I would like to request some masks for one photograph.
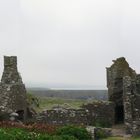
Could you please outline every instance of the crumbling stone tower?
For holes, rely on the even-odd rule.
[[[5,112],[6,113],[17,112],[19,115],[19,119],[22,120],[26,119],[27,109],[26,91],[25,86],[22,81],[22,79],[17,69],[17,57],[15,56],[4,56],[4,70],[1,81],[0,86],[0,104],[1,110]]]
[[[115,109],[114,107],[115,113],[115,117],[116,123],[124,122],[126,129],[126,133],[131,134],[134,136],[140,136],[140,74],[136,74],[136,73],[133,69],[129,67],[129,65],[126,61],[124,57],[123,57],[116,59],[111,67],[107,68],[107,85],[108,89],[109,101],[113,102],[115,105]]]
[[[107,68],[107,83],[108,91],[109,101],[112,101],[115,105],[115,123],[120,123],[124,122],[124,106],[123,89],[123,84],[124,86],[123,79],[126,76],[132,77],[130,78],[135,79],[136,75],[136,73],[133,69],[129,67],[129,65],[125,59],[126,58],[122,57],[120,58],[119,58],[115,60],[113,60],[114,63],[110,66],[112,67]]]

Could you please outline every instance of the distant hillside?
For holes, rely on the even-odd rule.
[[[34,94],[34,95],[39,96],[52,97],[56,97],[70,99],[88,99],[103,100],[107,100],[108,96],[107,95],[107,90],[50,90],[44,89],[38,88],[40,89],[36,88],[35,89],[33,88],[28,88],[27,91]]]

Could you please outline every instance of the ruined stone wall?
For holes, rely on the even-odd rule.
[[[133,87],[132,92],[133,92],[132,103],[133,110],[132,114],[133,118],[132,127],[132,134],[135,136],[140,136],[140,76],[139,74],[137,75],[135,80],[132,80],[132,87],[133,85],[132,89]]]
[[[103,102],[99,101],[101,102],[95,102],[90,104],[84,105],[80,108],[82,109],[70,109],[52,110],[47,110],[47,111],[40,114],[36,119],[39,121],[48,123],[53,124],[76,124],[93,125],[106,125],[110,126],[114,124],[114,108],[112,103],[108,102]]]
[[[122,57],[115,60],[114,63],[111,67],[107,68],[107,85],[108,89],[109,101],[112,101],[115,105],[115,109],[114,107],[115,113],[115,121],[117,117],[119,120],[119,118],[124,116],[124,123],[126,127],[126,133],[138,136],[139,135],[140,137],[140,75],[136,74],[136,73],[133,69],[129,67],[129,65],[125,59],[125,58]]]
[[[140,136],[140,97],[139,86],[140,82],[139,79],[139,75],[137,75],[135,79],[132,79],[132,78],[128,76],[124,77],[124,85],[123,83],[124,91],[123,95],[124,102],[125,118],[125,120],[126,132],[131,134],[135,136]]]
[[[62,109],[60,110],[47,110],[42,113],[38,116],[37,117],[37,121],[51,124],[58,124],[62,125],[69,124],[86,124],[88,123],[87,116],[88,112],[85,111],[87,110],[81,109]]]
[[[124,110],[124,121],[126,128],[126,133],[131,134],[132,134],[133,118],[133,103],[134,97],[132,85],[132,81],[131,77],[127,76],[123,78],[123,94]]]
[[[24,112],[24,119],[26,116],[27,103],[26,98],[26,91],[25,86],[22,81],[20,74],[18,73],[17,66],[17,57],[15,56],[10,56],[12,57],[5,56],[4,59],[4,70],[1,81],[0,86],[0,107],[1,111],[5,112],[6,113],[17,112],[19,111]]]
[[[136,94],[138,95],[134,96],[134,104],[133,102],[134,106],[133,111],[133,115],[132,130],[132,134],[135,136],[140,136],[140,95]]]
[[[136,85],[136,94],[140,95],[140,74],[137,74],[135,81],[135,85],[136,83],[135,87]]]
[[[113,60],[114,63],[110,66],[112,67],[107,68],[107,85],[108,89],[109,101],[111,101],[115,103],[117,105],[122,105],[123,101],[123,77],[128,76],[132,77],[130,78],[135,78],[136,74],[134,70],[133,69],[129,67],[129,65],[125,59],[126,58],[123,57],[119,58],[115,60]]]
[[[114,124],[114,119],[115,115],[114,108],[114,104],[110,102],[100,101],[96,101],[98,102],[94,101],[96,102],[89,104],[81,106],[90,112],[89,113],[87,117],[88,117],[88,120],[89,124],[94,125],[98,123],[100,123],[102,125],[110,125],[110,126]]]
[[[132,79],[136,79],[136,72],[130,67],[128,63],[124,57],[122,57],[112,61],[115,62],[110,66],[112,67],[107,68],[107,83],[108,91],[109,101],[112,101],[115,105],[114,109],[115,111],[115,123],[123,123],[125,118],[124,114],[125,114],[124,106],[125,102],[127,102],[124,98],[125,95],[123,95],[124,93],[124,86],[123,88],[124,83],[123,78],[127,76],[128,76]]]

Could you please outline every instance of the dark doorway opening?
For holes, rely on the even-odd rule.
[[[115,109],[115,123],[118,124],[124,123],[124,106],[122,105],[118,105],[120,106],[116,106]]]
[[[19,116],[17,118],[18,120],[23,121],[24,119],[24,110],[20,110],[16,112],[16,114],[17,112]]]

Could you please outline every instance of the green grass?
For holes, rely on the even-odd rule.
[[[123,138],[124,137],[108,137],[110,138],[102,139],[103,140],[127,140]],[[128,140],[140,140],[140,138],[128,138],[126,139]]]
[[[58,105],[65,106],[65,104],[67,104],[71,107],[69,108],[79,109],[82,104],[87,103],[87,102],[88,101],[84,100],[76,99],[78,100],[74,99],[65,99],[53,97],[38,97],[39,99],[40,107],[36,110],[41,111],[45,109],[52,109],[53,106]]]
[[[132,140],[140,140],[140,138],[135,138]]]

